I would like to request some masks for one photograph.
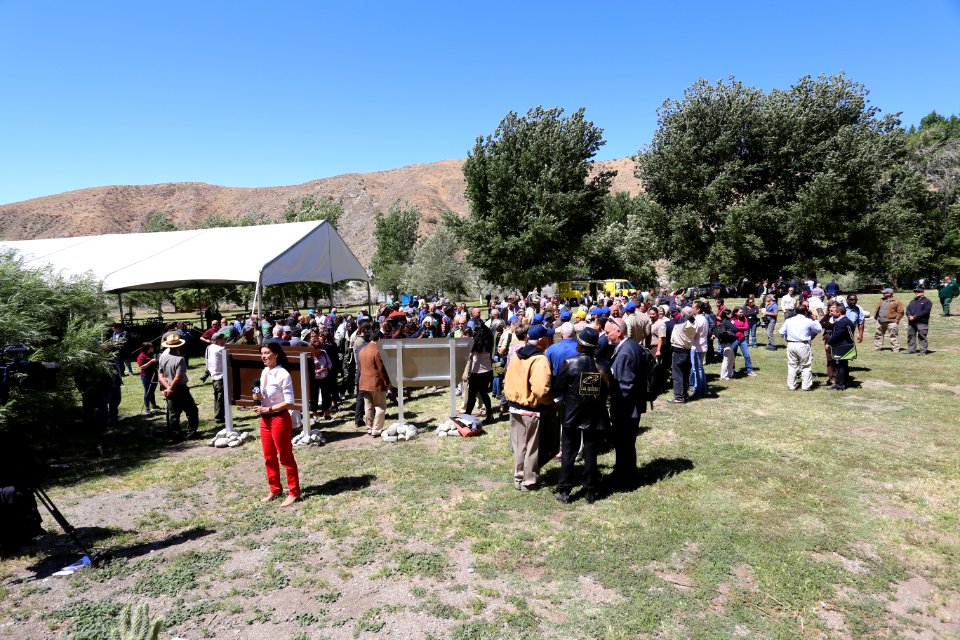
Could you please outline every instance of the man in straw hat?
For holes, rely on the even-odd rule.
[[[158,374],[163,396],[166,401],[167,434],[173,438],[178,440],[183,438],[180,427],[180,414],[185,412],[188,419],[188,437],[194,436],[198,430],[199,418],[198,409],[188,387],[187,367],[185,358],[181,355],[180,350],[186,343],[177,332],[170,332],[163,339],[161,347],[164,351],[159,360],[159,369]]]

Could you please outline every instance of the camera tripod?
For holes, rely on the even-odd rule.
[[[83,543],[75,529],[63,515],[46,493],[40,486],[33,486],[32,491],[39,501],[47,510],[60,527],[70,536],[73,541],[82,552],[89,559],[92,566],[97,566],[98,560],[89,551]]]

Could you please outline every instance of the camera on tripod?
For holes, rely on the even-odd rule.
[[[55,388],[57,375],[61,367],[56,362],[33,361],[26,359],[33,350],[29,345],[21,344],[12,344],[4,347],[0,360],[0,405],[4,405],[8,402],[10,391],[15,389],[23,393],[51,390]]]

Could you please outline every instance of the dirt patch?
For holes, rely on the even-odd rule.
[[[623,597],[618,592],[602,586],[596,583],[591,576],[581,576],[577,579],[579,588],[577,594],[578,597],[598,604],[608,604]]]
[[[846,639],[851,637],[845,623],[843,615],[838,611],[829,603],[821,601],[816,609],[816,613],[826,626],[830,633],[830,637]]]
[[[948,385],[940,383],[931,383],[929,386],[934,389],[943,390],[949,391],[956,395],[960,395],[960,385]]]
[[[873,494],[868,496],[871,503],[871,509],[885,517],[897,520],[913,520],[917,519],[917,514],[911,509],[895,502],[891,497],[885,494]]]
[[[738,564],[732,568],[732,572],[735,578],[735,583],[738,588],[744,591],[753,592],[758,592],[758,587],[756,578],[750,566],[742,564]]]
[[[876,399],[869,400],[859,396],[854,395],[850,395],[843,398],[843,405],[847,407],[854,408],[870,412],[895,412],[903,409],[903,405],[895,402]]]
[[[717,595],[712,598],[709,604],[709,609],[711,613],[720,616],[726,616],[726,603],[728,602],[731,589],[729,583],[719,583],[717,590]]]
[[[908,384],[900,385],[881,379],[870,379],[872,380],[867,380],[862,383],[864,387],[887,388],[898,388],[917,389],[921,387],[921,385],[913,384]]]
[[[917,576],[897,583],[895,596],[886,604],[889,611],[910,621],[915,627],[903,630],[904,636],[921,640],[960,636],[960,592],[941,592],[925,578]]]
[[[867,573],[868,569],[862,561],[850,558],[835,552],[825,553],[818,552],[813,554],[814,559],[822,562],[826,562],[834,564],[838,564],[850,573],[855,574]]]
[[[696,582],[684,572],[686,568],[695,559],[699,549],[698,545],[694,543],[687,543],[681,550],[673,552],[665,562],[657,561],[651,562],[646,568],[658,577],[681,591],[693,590],[696,586]]]
[[[531,579],[538,579],[542,578],[545,572],[544,568],[540,566],[520,565],[515,568],[517,572],[526,578]]]

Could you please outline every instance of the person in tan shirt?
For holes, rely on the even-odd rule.
[[[904,315],[905,311],[903,304],[893,297],[894,292],[893,288],[886,288],[882,290],[882,298],[878,303],[874,313],[876,324],[874,343],[875,350],[881,350],[883,346],[884,336],[888,336],[893,352],[901,352],[898,334],[899,323]]]
[[[526,345],[516,351],[507,368],[504,385],[504,394],[508,402],[510,417],[510,436],[514,457],[514,478],[515,488],[520,491],[533,491],[540,488],[539,467],[539,430],[542,417],[548,419],[554,402],[551,393],[551,366],[543,351],[552,343],[553,330],[540,325],[533,325],[528,332]]]
[[[379,329],[368,329],[369,335],[362,336],[368,343],[358,351],[359,383],[358,387],[363,397],[365,410],[365,424],[368,434],[377,438],[383,430],[385,421],[387,398],[387,393],[390,389],[390,381],[377,344],[381,334]]]

